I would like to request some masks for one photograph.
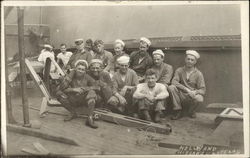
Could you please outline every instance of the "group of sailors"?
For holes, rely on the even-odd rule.
[[[151,55],[147,52],[152,42],[143,36],[140,40],[139,49],[133,52],[129,55],[124,51],[125,43],[119,39],[114,42],[114,56],[111,52],[104,50],[104,42],[101,40],[92,41],[91,39],[85,41],[82,39],[75,40],[77,51],[73,53],[66,51],[66,45],[61,43],[61,52],[57,56],[57,62],[62,65],[62,69],[68,72],[64,77],[56,89],[56,96],[58,100],[70,113],[64,120],[69,121],[77,117],[76,106],[87,106],[87,110],[88,117],[85,124],[93,128],[98,128],[98,126],[93,118],[94,110],[96,107],[107,108],[113,112],[131,116],[149,121],[153,121],[157,123],[161,121],[161,117],[167,105],[172,107],[174,113],[171,119],[178,119],[182,117],[183,104],[188,105],[188,113],[191,118],[196,118],[195,112],[198,106],[203,100],[206,89],[203,75],[195,66],[200,56],[198,52],[194,50],[186,50],[185,65],[175,70],[175,74],[172,66],[164,62],[165,55],[163,51],[159,49],[155,50]],[[38,60],[45,63],[47,56],[54,59],[53,48],[49,45],[45,45],[45,49],[42,50]],[[51,71],[57,71],[52,63]]]

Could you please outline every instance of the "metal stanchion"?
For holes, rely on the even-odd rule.
[[[25,60],[24,43],[24,7],[17,7],[18,26],[18,43],[19,51],[20,59],[19,57],[20,63],[20,70],[21,80],[22,98],[23,111],[24,125],[26,127],[30,127],[31,125],[29,119],[29,111],[27,95],[27,90],[26,73]]]

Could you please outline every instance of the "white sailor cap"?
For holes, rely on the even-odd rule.
[[[52,46],[48,44],[44,44],[44,48],[48,48],[53,49],[53,47]]]
[[[117,39],[116,41],[115,39],[115,43],[120,43],[124,48],[125,44],[121,39]]]
[[[102,65],[103,65],[103,64],[102,60],[98,59],[92,59],[90,63],[90,67],[93,63],[98,63]]]
[[[84,42],[85,41],[81,38],[77,39],[75,39],[75,44],[80,44]]]
[[[191,55],[196,57],[196,59],[199,59],[200,57],[200,55],[197,51],[193,50],[187,50],[186,53],[186,55]]]
[[[88,62],[85,60],[78,60],[75,62],[75,66],[76,68],[77,64],[82,63],[84,63],[86,67],[87,70],[88,66]]]
[[[164,57],[164,52],[160,49],[155,50],[152,54],[155,55],[160,55]]]
[[[125,55],[122,56],[117,59],[117,62],[120,64],[128,64],[130,60],[130,57]]]
[[[140,41],[142,41],[146,42],[149,47],[151,44],[151,42],[148,38],[142,37],[141,36]]]

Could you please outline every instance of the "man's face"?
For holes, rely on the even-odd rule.
[[[142,52],[147,52],[148,48],[148,46],[146,42],[142,41],[140,41],[139,51],[140,50]]]
[[[60,49],[62,53],[65,53],[66,51],[66,46],[64,45],[62,45]]]
[[[153,55],[154,64],[157,66],[160,66],[163,62],[164,59],[163,58],[161,55],[155,54],[157,55]]]
[[[97,53],[99,53],[103,52],[104,48],[104,45],[103,44],[99,44],[95,46],[96,48]]]
[[[85,50],[90,51],[92,49],[90,45],[86,43],[84,45]]]
[[[126,64],[119,64],[119,69],[122,74],[126,74],[128,70],[129,64],[128,63]]]
[[[78,65],[76,68],[76,75],[79,79],[79,77],[83,77],[86,72],[86,67],[82,65]]]
[[[156,85],[156,81],[157,81],[156,75],[147,75],[146,77],[146,81],[148,85],[149,88],[150,86],[150,88],[155,86]]]
[[[120,43],[116,43],[114,46],[114,50],[116,55],[120,55],[122,53],[122,49],[123,49],[121,44]]]
[[[195,56],[191,55],[187,55],[185,59],[186,66],[190,68],[193,67],[194,67],[194,66],[197,62],[197,60]]]
[[[93,63],[90,68],[90,71],[94,76],[98,77],[99,75],[102,70],[101,64],[97,63]]]
[[[84,47],[84,43],[82,42],[83,43],[79,42],[76,42],[76,46],[77,50],[82,50]]]

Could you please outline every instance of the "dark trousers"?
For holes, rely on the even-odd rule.
[[[76,95],[78,94],[70,93],[61,95],[57,97],[58,101],[62,104],[62,106],[70,112],[72,113],[76,113],[75,110],[76,107],[81,106],[87,106],[88,108],[88,115],[92,115],[95,107],[95,104],[89,104],[89,100],[92,99],[97,100],[97,97],[95,91],[91,90],[87,91],[82,94]]]
[[[183,108],[182,106],[184,102],[186,106],[187,105],[190,105],[190,107],[188,111],[193,112],[199,104],[203,102],[203,96],[199,94],[195,95],[194,99],[193,97],[192,99],[188,94],[181,91],[175,86],[174,85],[170,85],[168,88],[168,93],[169,91],[170,96],[173,106],[173,110],[181,110]]]

